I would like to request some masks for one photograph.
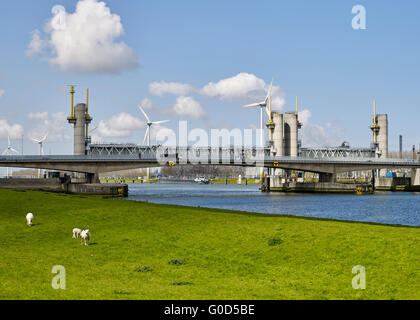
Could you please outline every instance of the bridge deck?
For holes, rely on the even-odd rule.
[[[132,155],[110,156],[87,155],[83,156],[62,155],[40,156],[0,156],[0,166],[7,167],[37,168],[55,170],[94,173],[98,173],[138,168],[157,167],[172,165],[228,165],[250,167],[262,167],[288,169],[322,173],[336,173],[352,171],[360,171],[373,169],[420,168],[420,161],[414,160],[359,158],[330,158],[278,157],[266,156],[257,152],[255,155],[239,153],[224,154],[220,152],[217,157],[212,154],[168,153],[157,154],[153,153]]]

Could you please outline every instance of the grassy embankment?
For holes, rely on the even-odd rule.
[[[233,212],[229,211],[153,204],[111,199],[27,191],[0,190],[0,299],[420,299],[419,228],[402,227]],[[67,269],[66,290],[54,290],[51,286],[53,265],[62,265]],[[367,274],[366,290],[355,290],[351,287],[354,265],[365,266]],[[90,228],[92,235],[91,246],[80,246],[80,239],[71,239],[73,227]],[[29,210],[35,214],[34,226],[26,227],[25,215]],[[178,259],[178,265],[168,263],[174,259]]]

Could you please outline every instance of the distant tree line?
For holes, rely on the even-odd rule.
[[[163,167],[161,170],[162,175],[166,176],[181,177],[204,177],[208,178],[223,177],[237,177],[240,175],[245,176],[245,167],[231,166],[209,165],[195,165],[193,166],[185,166]]]

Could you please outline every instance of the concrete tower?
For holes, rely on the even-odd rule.
[[[74,86],[71,87],[71,114],[68,118],[68,122],[74,125],[74,155],[86,155],[86,140],[88,132],[88,126],[92,120],[88,113],[88,92],[87,90],[86,104],[81,103],[73,107],[74,95]]]
[[[388,115],[386,114],[379,114],[381,115],[377,115],[376,120],[377,126],[378,124],[379,129],[377,137],[377,141],[379,150],[381,153],[381,158],[387,158],[388,156]]]
[[[273,147],[276,154],[276,156],[282,156],[284,155],[283,134],[283,114],[279,113],[272,113],[272,118],[274,125],[273,132],[272,130]]]
[[[284,113],[284,138],[285,136],[284,154],[285,156],[296,157],[298,156],[298,130],[301,126],[298,121],[298,117],[297,113]]]
[[[70,122],[74,123],[74,155],[85,155],[85,146],[86,134],[85,136],[86,130],[86,104],[81,103],[81,104],[76,105],[75,110],[75,116],[73,121]]]

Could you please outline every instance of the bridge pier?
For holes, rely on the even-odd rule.
[[[319,182],[322,183],[332,183],[336,182],[337,178],[337,177],[336,173],[319,173]]]
[[[87,173],[86,175],[87,179],[87,183],[92,184],[100,183],[99,176],[99,174],[95,173]]]
[[[420,169],[412,169],[411,180],[411,185],[414,186],[420,186]]]

